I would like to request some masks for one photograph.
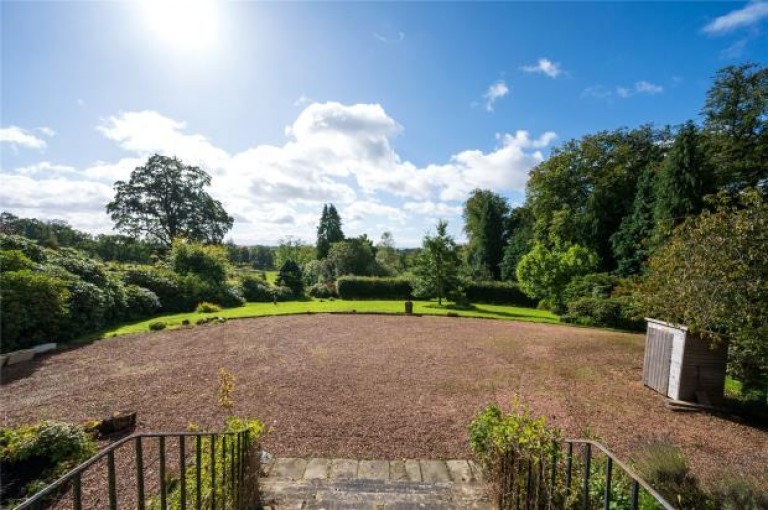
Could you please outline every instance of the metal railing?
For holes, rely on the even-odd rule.
[[[633,510],[674,510],[674,506],[642,479],[628,466],[620,461],[600,443],[590,440],[572,439],[553,444],[551,457],[518,454],[514,449],[507,450],[492,469],[490,480],[494,487],[496,503],[501,510],[577,509],[586,510],[600,509]]]
[[[114,510],[128,508],[142,510],[245,509],[258,507],[258,487],[259,459],[248,430],[236,432],[219,432],[147,433],[135,434],[117,441],[20,504],[15,510],[37,510],[47,508],[81,510],[93,508]]]

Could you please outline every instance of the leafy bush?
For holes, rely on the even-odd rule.
[[[73,337],[83,333],[96,330],[104,325],[107,305],[104,291],[94,284],[84,281],[78,279],[71,283],[68,287],[70,297],[68,302],[69,306],[69,311],[67,325],[69,336]]]
[[[96,453],[97,447],[95,442],[80,426],[51,421],[45,421],[35,424],[0,429],[0,464],[4,473],[3,488],[4,502],[31,495],[67,471]]]
[[[270,302],[274,299],[273,294],[274,294],[272,286],[262,278],[252,275],[247,275],[241,279],[241,284],[243,295],[248,302]]]
[[[288,287],[283,286],[279,286],[272,289],[273,297],[274,300],[280,302],[288,301],[294,298],[294,294],[293,290]]]
[[[610,297],[613,290],[618,283],[618,279],[606,273],[593,273],[574,277],[566,287],[563,292],[563,299],[567,304],[581,298],[605,298]]]
[[[48,342],[61,339],[62,327],[67,317],[67,306],[69,295],[65,282],[60,279],[44,273],[21,270],[23,271],[5,272],[0,273],[0,317],[2,336],[2,352],[8,352],[18,349],[31,347],[39,343]]]
[[[63,248],[60,250],[51,252],[47,258],[49,263],[63,268],[70,273],[77,276],[86,282],[91,283],[99,287],[104,287],[107,283],[108,277],[105,265],[102,263],[90,258],[84,253],[71,248]]]
[[[10,271],[16,271],[34,269],[35,263],[25,255],[23,251],[16,249],[13,250],[4,250],[0,251],[0,270],[5,272]]]
[[[468,301],[474,303],[490,303],[507,304],[525,307],[532,307],[536,306],[536,301],[532,299],[520,290],[518,284],[508,282],[481,281],[483,282],[472,282],[464,287],[465,296]]]
[[[126,271],[123,275],[123,281],[128,284],[131,284],[148,289],[156,295],[160,301],[162,312],[173,312],[190,311],[195,304],[182,294],[181,284],[177,275],[169,271],[155,268],[145,268],[143,269],[133,269]]]
[[[637,312],[628,298],[620,297],[614,298],[584,297],[568,303],[568,316],[565,318],[566,322],[573,322],[590,326],[610,327],[614,328],[641,331],[645,328],[642,316],[638,316]]]
[[[324,283],[317,283],[311,287],[308,292],[311,297],[325,299],[338,296],[334,290]]]
[[[32,240],[22,236],[16,235],[0,234],[0,250],[19,250],[28,258],[34,262],[39,263],[43,263],[47,261],[47,257],[45,249],[38,245],[38,243]]]
[[[412,286],[409,280],[394,278],[360,277],[354,277],[351,276],[339,278],[337,282],[337,291],[339,296],[343,299],[355,300],[356,299],[398,299],[403,300],[408,299],[412,292]]]
[[[222,283],[226,281],[229,268],[229,263],[226,250],[223,246],[213,245],[205,245],[176,239],[173,243],[169,258],[169,265],[175,273],[183,276],[193,274],[204,280],[215,283]]]
[[[160,310],[161,306],[160,301],[155,293],[145,288],[135,285],[130,284],[125,286],[125,298],[126,305],[125,314],[125,318],[131,320],[150,316]]]
[[[714,493],[717,508],[724,510],[758,510],[768,508],[768,493],[753,485],[745,479],[725,479],[720,482]]]
[[[638,474],[668,500],[682,510],[696,510],[712,508],[710,498],[700,487],[696,478],[691,472],[684,455],[679,448],[665,443],[661,442],[648,445],[640,452],[634,456],[633,461]]]
[[[200,313],[210,313],[217,312],[221,311],[221,307],[217,304],[206,302],[201,302],[196,306],[195,312]]]
[[[161,321],[155,321],[150,323],[149,322],[148,329],[152,331],[159,331],[165,329],[167,326],[165,322]]]

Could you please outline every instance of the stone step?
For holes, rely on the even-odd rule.
[[[460,459],[447,460],[419,459],[388,460],[376,459],[275,458],[262,466],[263,476],[260,481],[264,507],[270,509],[361,509],[395,509],[400,510],[417,509],[491,509],[480,469],[474,462]]]

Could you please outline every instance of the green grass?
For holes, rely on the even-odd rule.
[[[101,338],[149,331],[149,323],[160,321],[166,322],[167,329],[173,329],[181,326],[184,319],[193,324],[199,319],[213,316],[224,317],[228,319],[308,313],[338,313],[347,312],[370,313],[404,313],[404,301],[351,301],[337,300],[331,301],[312,300],[274,303],[248,303],[242,307],[230,308],[214,313],[198,313],[194,312],[157,316],[150,319],[118,326],[105,331],[97,336]],[[451,306],[440,306],[434,301],[414,301],[414,313],[426,315],[445,315],[450,312],[456,313],[462,317],[474,317],[549,323],[559,323],[559,318],[551,312],[528,308],[498,305],[474,305],[468,310],[458,310]]]
[[[279,272],[280,271],[264,271],[266,278],[267,282],[274,284],[278,276]]]

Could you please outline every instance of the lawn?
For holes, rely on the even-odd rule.
[[[325,300],[311,299],[313,300],[273,303],[248,303],[242,307],[230,308],[214,313],[185,313],[166,315],[115,327],[104,332],[99,336],[106,337],[149,331],[149,323],[163,321],[169,329],[179,328],[186,319],[193,325],[198,319],[215,316],[224,317],[228,319],[309,313],[404,313],[404,301],[365,301]],[[462,317],[472,317],[550,323],[559,323],[558,316],[547,311],[528,308],[500,305],[474,305],[470,310],[456,310],[449,306],[439,306],[436,301],[414,301],[414,313],[425,315],[445,315],[455,313]]]

